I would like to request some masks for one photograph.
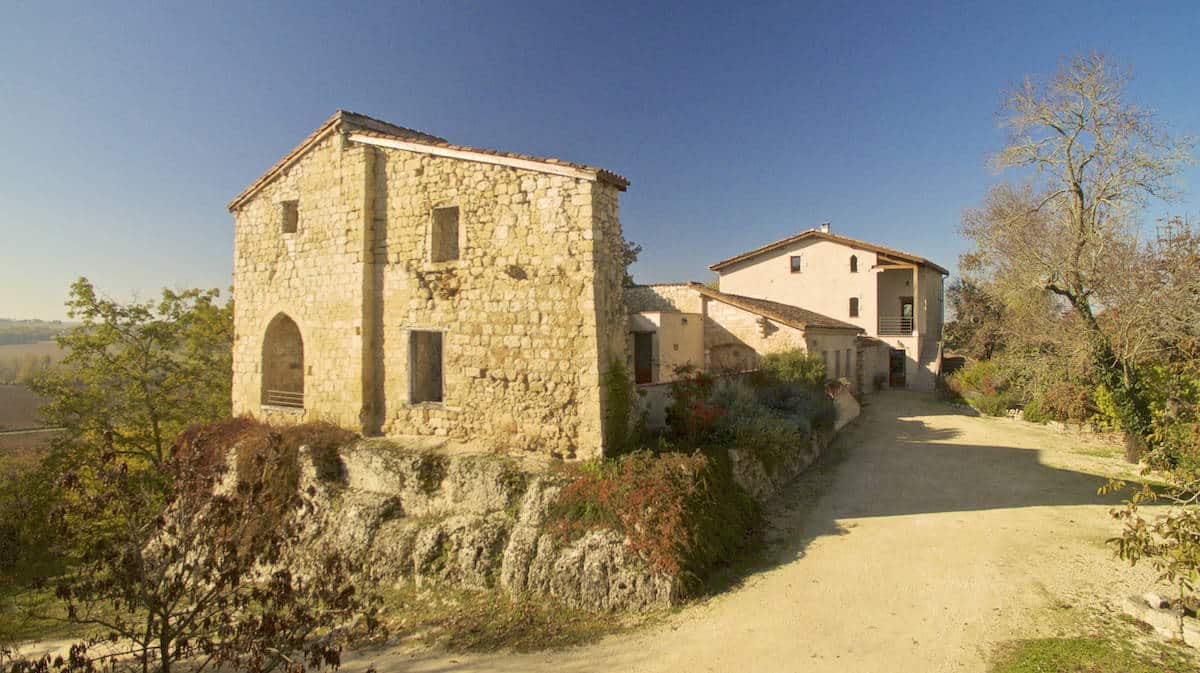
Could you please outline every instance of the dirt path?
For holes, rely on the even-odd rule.
[[[1106,474],[1128,472],[1116,449],[1093,440],[1006,419],[971,417],[919,394],[895,392],[872,396],[862,418],[839,439],[847,456],[833,473],[825,495],[815,500],[794,494],[783,499],[773,517],[772,568],[749,577],[742,587],[680,612],[651,627],[585,647],[528,655],[497,654],[481,656],[376,651],[357,654],[342,670],[361,671],[371,662],[381,671],[739,671],[884,672],[983,671],[992,648],[1000,640],[1049,634],[1054,626],[1047,614],[1091,605],[1095,596],[1116,597],[1147,587],[1149,568],[1131,569],[1114,560],[1102,542],[1116,530],[1106,511],[1116,500],[1095,495]]]

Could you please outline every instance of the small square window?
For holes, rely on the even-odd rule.
[[[801,273],[803,266],[803,257],[798,255],[796,256],[790,256],[790,269],[792,273]]]
[[[433,208],[430,237],[430,262],[439,262],[455,260],[459,259],[459,208],[456,206]]]
[[[280,205],[281,211],[281,231],[285,234],[293,234],[297,232],[298,228],[298,201],[282,201]]]
[[[411,388],[410,399],[412,404],[443,401],[443,333],[436,331],[419,331],[415,330],[410,333],[410,374]]]

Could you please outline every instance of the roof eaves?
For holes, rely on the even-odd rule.
[[[859,327],[834,319],[800,307],[791,307],[811,314],[816,315],[826,320],[828,324],[810,324],[809,322],[792,318],[755,302],[754,298],[745,298],[718,291],[693,281],[688,285],[703,296],[755,314],[803,331],[814,330],[850,331],[860,333],[866,331]]]
[[[927,266],[945,275],[949,274],[948,270],[920,256],[855,239],[814,229],[809,229],[770,243],[710,265],[710,270],[718,271],[732,265],[761,255],[810,237],[815,237],[833,241],[852,247],[900,257],[919,265]]]
[[[443,138],[430,134],[396,125],[361,114],[339,109],[288,153],[229,202],[227,207],[232,213],[313,147],[337,130],[344,128],[361,135],[398,140],[404,142],[459,151],[567,167],[591,173],[597,181],[614,186],[621,191],[625,191],[631,182],[617,173],[605,169],[549,158],[451,144]]]

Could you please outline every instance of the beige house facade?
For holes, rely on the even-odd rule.
[[[710,268],[718,274],[720,291],[795,305],[859,327],[864,331],[855,351],[856,382],[863,391],[879,386],[933,390],[940,367],[940,348],[944,316],[943,282],[948,270],[922,257],[831,233],[827,224],[818,229],[811,229],[713,264]]]
[[[713,373],[734,373],[757,369],[763,356],[773,352],[802,350],[825,359],[829,377],[855,380],[855,355],[863,328],[794,305],[719,291],[697,283],[634,286],[626,289],[626,304],[629,314],[628,363],[638,384],[658,384],[674,380],[676,368],[687,365]]]
[[[327,420],[371,434],[436,436],[579,458],[603,455],[604,415],[601,381],[610,363],[625,359],[627,315],[623,304],[619,196],[629,185],[623,177],[602,169],[555,160],[450,144],[445,139],[340,110],[228,205],[235,219],[235,328],[233,412],[286,422]]]

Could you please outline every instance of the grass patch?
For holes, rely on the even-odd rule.
[[[1124,458],[1124,451],[1123,447],[1112,445],[1102,445],[1094,444],[1092,445],[1083,445],[1075,446],[1070,449],[1071,453],[1093,457],[1112,459]]]
[[[499,591],[487,590],[479,591],[457,590],[446,587],[423,589],[407,584],[384,593],[383,618],[390,631],[404,640],[414,640],[426,646],[457,652],[488,652],[502,650],[521,652],[559,649],[595,641],[604,636],[626,630],[647,618],[634,616],[628,618],[607,614],[595,614],[545,601],[511,597]]]
[[[995,673],[1195,673],[1196,662],[1179,649],[1165,645],[1139,650],[1131,644],[1112,637],[1073,637],[1069,638],[1044,638],[1016,641],[1005,646],[989,671]]]
[[[55,598],[52,591],[47,589],[27,589],[0,596],[0,644],[69,637],[83,634],[85,630],[78,625],[66,621],[66,614],[62,602]]]

